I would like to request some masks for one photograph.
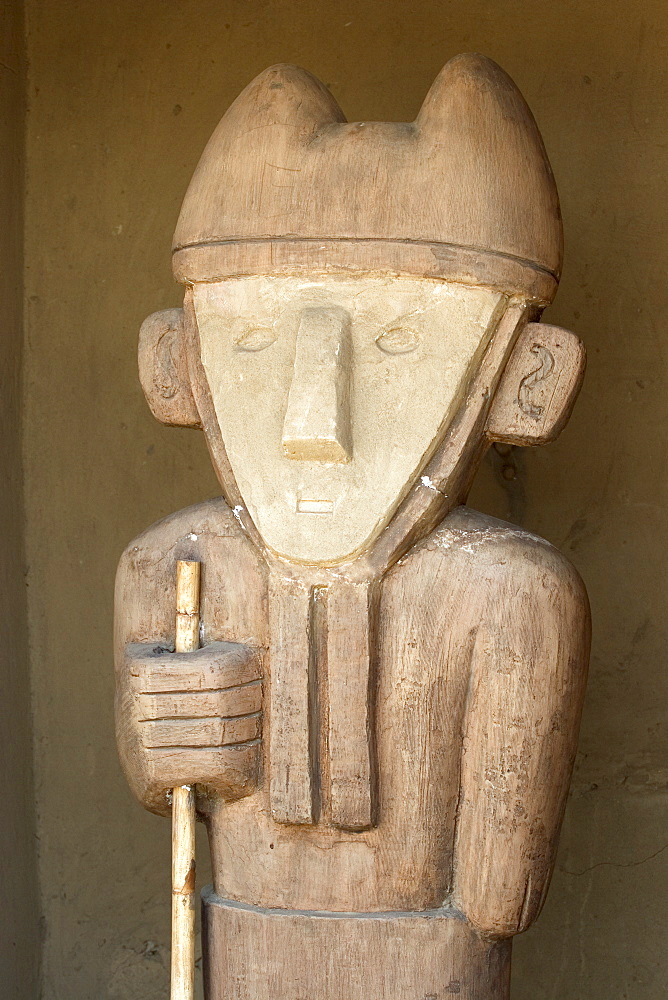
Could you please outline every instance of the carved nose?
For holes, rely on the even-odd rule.
[[[343,463],[351,460],[352,450],[350,419],[350,363],[351,357],[350,316],[344,309],[318,307],[306,309],[301,313],[297,335],[294,368],[282,433],[282,444],[285,455],[294,460]]]

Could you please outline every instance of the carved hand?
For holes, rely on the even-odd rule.
[[[132,770],[134,791],[147,807],[158,812],[167,812],[167,792],[174,786],[189,784],[203,785],[232,800],[249,794],[255,789],[259,753],[262,696],[261,661],[257,651],[241,644],[217,642],[188,653],[174,653],[157,644],[137,643],[126,645],[126,694],[120,711],[131,734],[131,759],[126,759],[126,770]]]

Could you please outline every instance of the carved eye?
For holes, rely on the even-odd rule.
[[[249,352],[255,352],[260,351],[270,346],[276,339],[276,335],[273,329],[266,327],[247,327],[235,338],[235,346],[237,350]]]
[[[386,330],[376,337],[375,343],[384,353],[391,354],[403,354],[411,352],[417,348],[419,344],[419,335],[413,330],[400,326],[396,326]]]

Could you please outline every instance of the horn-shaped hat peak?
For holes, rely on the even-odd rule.
[[[232,104],[211,139],[211,145],[215,146],[217,141],[245,128],[284,127],[303,130],[305,134],[312,133],[314,127],[346,120],[338,104],[328,89],[314,76],[302,68],[288,64],[277,64],[265,70],[252,81]]]
[[[507,290],[531,295],[537,279],[545,299],[552,297],[560,271],[562,246],[561,221],[555,183],[537,126],[519,90],[502,69],[485,56],[466,54],[451,59],[436,78],[414,123],[348,122],[328,89],[307,71],[283,63],[266,69],[245,88],[223,117],[205,149],[186,195],[174,237],[175,273],[189,282],[237,273],[262,273],[278,261],[313,268],[331,267],[344,256],[350,267],[358,252],[359,268],[442,276],[456,258],[464,267],[494,285],[495,259],[517,264],[504,272]]]

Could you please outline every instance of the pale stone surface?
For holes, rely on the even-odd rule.
[[[350,333],[350,315],[345,309],[317,308],[305,309],[300,318],[296,340],[294,366],[282,434],[283,451],[286,457],[296,460],[342,463],[350,460],[352,451],[350,420],[350,384],[352,375]],[[318,501],[314,501],[315,507],[308,512],[303,505],[309,501],[297,501],[297,511],[318,513]]]
[[[257,276],[194,286],[194,300],[204,367],[229,459],[243,498],[265,542],[280,555],[300,562],[333,563],[363,549],[378,535],[445,432],[461,400],[468,380],[508,300],[495,291],[432,280],[374,276],[306,278]]]

